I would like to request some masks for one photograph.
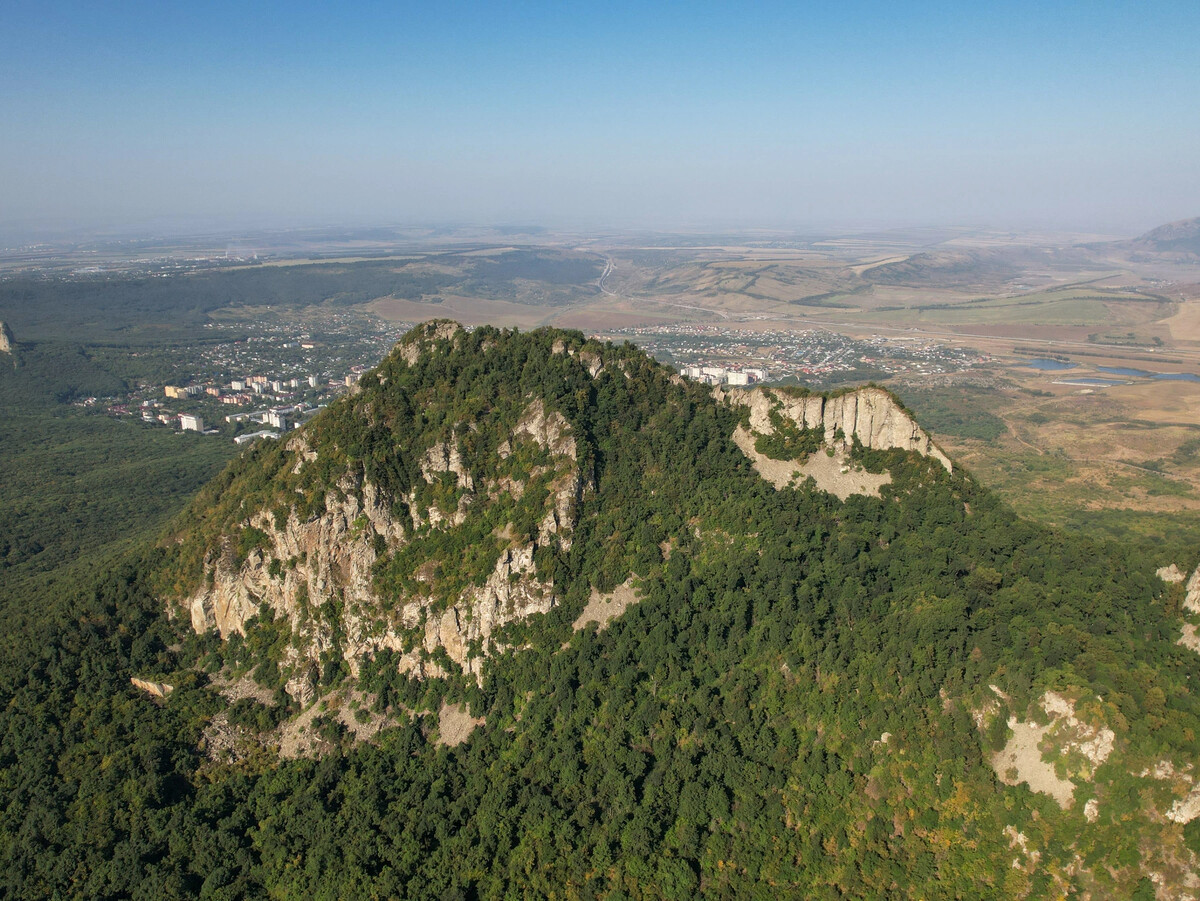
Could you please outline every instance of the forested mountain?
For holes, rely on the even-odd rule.
[[[782,897],[1182,897],[1196,891],[1200,796],[1194,789],[1200,709],[1191,686],[1200,656],[1176,640],[1200,601],[1143,555],[1029,525],[942,455],[897,402],[880,390],[824,397],[796,389],[714,396],[637,351],[550,329],[526,334],[440,322],[418,327],[349,395],[284,442],[256,444],[209,484],[159,539],[83,584],[26,599],[39,613],[5,636],[0,666],[0,878],[8,897],[603,898]]]

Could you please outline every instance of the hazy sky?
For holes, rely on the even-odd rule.
[[[263,224],[456,222],[679,227],[925,223],[1055,226],[1131,231],[1200,213],[1200,2],[890,2],[610,4],[530,3],[154,3],[5,3],[0,26],[0,223],[39,221],[94,224],[198,219]]]

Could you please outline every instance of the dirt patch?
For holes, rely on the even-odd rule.
[[[231,704],[246,698],[252,699],[264,706],[271,707],[275,706],[275,697],[274,692],[254,682],[252,678],[247,675],[237,679],[229,679],[224,673],[212,676],[210,684]]]
[[[1008,719],[1008,725],[1013,733],[1003,750],[992,755],[990,762],[1001,781],[1011,786],[1024,781],[1032,790],[1051,795],[1064,809],[1072,803],[1074,788],[1072,782],[1059,776],[1053,762],[1045,760],[1042,752],[1067,766],[1068,774],[1089,780],[1095,769],[1111,755],[1115,741],[1115,732],[1102,725],[1092,725],[1079,719],[1075,712],[1075,702],[1054,691],[1047,691],[1041,699],[1039,705],[1052,720],[1045,726],[1032,722],[1019,723],[1014,716]]]
[[[628,579],[608,594],[602,595],[593,587],[588,603],[573,624],[573,629],[580,632],[589,622],[595,622],[602,631],[610,621],[623,614],[627,608],[639,600],[632,586],[632,579]]]
[[[1010,717],[1008,724],[1013,734],[1003,750],[992,755],[991,764],[1001,781],[1008,785],[1016,785],[1024,781],[1031,790],[1051,795],[1062,808],[1069,807],[1073,800],[1074,785],[1070,781],[1058,778],[1053,765],[1043,760],[1040,746],[1051,726],[1041,726],[1034,722],[1020,723]]]
[[[384,728],[399,724],[396,718],[370,710],[375,700],[373,696],[353,689],[344,689],[325,696],[292,719],[281,724],[278,730],[279,742],[279,756],[285,759],[318,755],[327,749],[328,743],[320,735],[316,720],[323,716],[333,718],[342,725],[355,741],[368,741]]]
[[[456,746],[466,741],[477,727],[486,721],[484,717],[477,718],[471,717],[464,705],[456,705],[452,706],[444,702],[439,710],[438,743],[447,746]]]
[[[733,435],[734,442],[751,461],[756,471],[778,489],[797,484],[811,476],[819,489],[835,495],[844,500],[855,494],[879,497],[882,486],[891,483],[890,473],[870,473],[856,466],[842,450],[836,450],[832,456],[824,449],[819,449],[805,460],[780,461],[759,453],[756,448],[754,435],[739,424]]]

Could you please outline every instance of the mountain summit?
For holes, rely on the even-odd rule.
[[[844,498],[856,493],[878,496],[891,473],[865,470],[854,449],[903,450],[934,458],[949,472],[951,463],[888,392],[874,387],[827,397],[795,389],[716,391],[713,400],[631,348],[613,348],[568,332],[467,332],[455,323],[440,320],[414,329],[378,368],[361,379],[354,396],[279,445],[262,445],[198,498],[178,534],[182,605],[196,631],[244,635],[251,621],[284,619],[292,640],[278,661],[288,694],[303,704],[314,698],[322,670],[333,665],[357,676],[361,659],[386,649],[398,655],[398,671],[420,678],[462,674],[481,680],[484,660],[510,646],[505,627],[552,611],[577,585],[611,587],[678,537],[665,528],[646,542],[638,536],[646,527],[595,504],[598,477],[613,469],[633,471],[652,496],[675,489],[658,481],[693,469],[697,460],[646,457],[661,436],[647,425],[700,403],[731,421],[725,431],[758,472],[778,488],[808,483]],[[621,522],[599,569],[570,555],[581,515],[590,508],[585,533],[597,517]],[[681,518],[687,499],[678,496],[665,509]]]
[[[1118,545],[1096,544],[1025,522],[944,455],[910,412],[879,387],[823,394],[780,388],[717,392],[685,380],[639,351],[552,329],[521,333],[437,321],[418,326],[352,392],[284,440],[254,444],[207,486],[158,543],[99,573],[51,628],[9,651],[0,716],[4,891],[8,897],[327,897],[663,899],[718,898],[1182,898],[1200,894],[1200,707],[1196,695],[1200,576]]]

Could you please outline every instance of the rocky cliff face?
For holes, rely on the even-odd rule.
[[[896,448],[936,459],[949,473],[952,463],[886,390],[870,387],[830,397],[818,394],[799,395],[767,388],[743,389],[714,389],[717,401],[748,409],[748,429],[740,424],[731,437],[761,475],[780,489],[811,478],[816,487],[845,499],[854,494],[879,496],[881,487],[891,482],[891,473],[868,473],[850,455],[855,439],[865,447],[883,450]],[[816,433],[821,447],[802,459],[778,460],[758,451],[758,438],[776,435],[787,424],[803,432]]]
[[[264,537],[240,560],[231,535],[205,558],[203,586],[183,602],[197,633],[216,629],[223,638],[245,633],[247,622],[264,608],[289,622],[292,637],[287,659],[287,691],[304,703],[312,697],[320,660],[331,652],[342,655],[353,674],[363,655],[386,647],[401,654],[400,669],[418,676],[445,675],[445,661],[478,678],[483,661],[492,650],[492,633],[509,622],[548,611],[558,602],[553,582],[538,575],[533,556],[539,547],[569,548],[576,506],[593,481],[579,464],[576,442],[565,419],[557,412],[547,413],[540,400],[531,400],[497,454],[505,459],[527,442],[548,453],[553,466],[534,470],[550,479],[544,514],[531,541],[509,541],[482,585],[472,585],[450,600],[415,592],[410,596],[387,595],[380,590],[377,569],[382,557],[429,534],[457,529],[486,505],[524,494],[527,481],[516,479],[479,479],[471,472],[456,441],[436,442],[418,455],[420,477],[431,486],[448,473],[459,497],[453,509],[422,502],[417,487],[403,497],[409,517],[397,515],[397,507],[373,482],[345,471],[325,501],[323,513],[302,519],[294,506],[284,517],[277,509],[253,512],[244,525]],[[304,434],[299,434],[286,445],[288,472],[299,477],[319,460]],[[416,579],[428,579],[424,567]]]
[[[0,353],[14,354],[15,342],[12,333],[6,322],[0,320]]]
[[[743,389],[715,389],[717,400],[749,407],[751,432],[767,436],[776,432],[770,416],[772,411],[794,422],[800,429],[821,429],[823,446],[849,451],[855,436],[866,447],[881,449],[899,448],[932,457],[940,462],[948,472],[952,470],[952,463],[886,390],[868,387],[832,397],[816,394],[797,397],[782,391],[765,388]]]

